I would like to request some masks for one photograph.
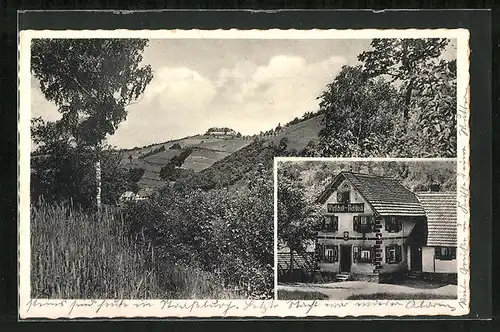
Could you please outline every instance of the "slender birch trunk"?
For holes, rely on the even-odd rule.
[[[101,175],[101,171],[100,148],[100,144],[98,144],[95,148],[96,155],[97,159],[95,166],[96,172],[96,202],[97,212],[101,211],[101,205],[102,207],[101,200],[101,192],[102,188]]]
[[[100,211],[101,209],[101,162],[99,158],[95,165],[96,171],[96,184],[97,188],[96,193],[96,200],[97,210]]]

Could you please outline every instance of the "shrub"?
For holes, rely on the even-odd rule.
[[[162,190],[161,194],[151,200],[127,207],[125,217],[135,237],[145,243],[151,242],[156,249],[155,259],[169,265],[190,266],[205,272],[218,275],[225,289],[239,288],[247,298],[271,298],[273,293],[273,269],[274,263],[273,246],[273,194],[271,177],[253,180],[258,184],[253,189],[242,188],[238,191],[234,190],[220,189],[207,192],[186,187],[166,188]]]

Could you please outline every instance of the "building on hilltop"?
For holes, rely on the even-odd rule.
[[[206,133],[206,135],[214,136],[222,138],[231,137],[237,136],[237,135],[236,131],[230,128],[225,127],[221,128],[213,127],[214,128],[209,128]]]

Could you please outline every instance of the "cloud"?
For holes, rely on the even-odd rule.
[[[192,67],[182,66],[161,66],[154,68],[154,78],[136,103],[127,107],[128,118],[120,124],[115,134],[107,138],[108,142],[119,147],[129,147],[140,146],[201,133],[214,126],[227,126],[246,134],[253,134],[273,128],[279,123],[283,124],[310,111],[318,110],[318,102],[317,98],[346,62],[345,58],[337,56],[327,57],[309,62],[304,56],[277,54],[269,57],[265,63],[252,59],[243,57],[235,65],[224,67],[224,61],[220,60],[221,66],[213,66],[214,70],[211,74],[205,70],[211,77],[204,76]],[[60,116],[54,104],[45,100],[38,87],[33,86],[32,95],[32,103],[33,115],[41,115],[46,119],[56,119]]]
[[[196,71],[186,67],[163,67],[156,70],[152,81],[145,90],[143,98],[136,104],[129,107],[127,120],[121,123],[115,134],[107,140],[112,144],[122,146],[139,146],[149,144],[153,142],[161,142],[171,138],[179,138],[206,130],[203,119],[211,115],[207,112],[216,93],[216,89],[212,82]]]
[[[32,81],[31,96],[31,118],[35,118],[40,117],[47,121],[55,121],[59,120],[62,116],[58,110],[57,106],[54,103],[47,100],[41,91],[38,81],[34,80]]]
[[[157,71],[153,80],[147,88],[144,97],[146,102],[151,102],[156,99],[159,103],[159,107],[166,110],[174,110],[192,112],[201,112],[210,104],[216,93],[215,87],[210,80],[206,79],[196,71],[190,69],[185,67],[179,67],[175,68],[163,67]]]
[[[319,103],[316,99],[326,86],[340,70],[341,66],[346,63],[346,59],[339,56],[332,56],[320,61],[309,63],[303,57],[292,55],[276,55],[271,57],[266,65],[254,66],[253,72],[242,79],[242,72],[240,63],[232,69],[224,68],[219,73],[218,86],[229,100],[238,105],[238,117],[254,117],[260,120],[261,130],[265,130],[262,125],[271,125],[268,129],[280,122],[288,121],[308,111],[316,111]],[[250,68],[249,64],[244,67]]]

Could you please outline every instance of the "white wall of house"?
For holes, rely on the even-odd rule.
[[[403,245],[403,241],[399,239],[395,240],[384,240],[382,247],[382,269],[379,271],[382,273],[386,273],[401,272],[408,271],[409,262],[408,257],[408,248]],[[396,263],[387,263],[385,255],[385,247],[391,244],[397,244],[401,246],[401,261]]]
[[[439,273],[457,273],[457,263],[456,259],[450,260],[443,260],[435,259],[435,247],[429,247],[427,246],[422,248],[422,272]]]
[[[379,272],[383,273],[404,272],[409,270],[410,255],[407,247],[403,245],[402,239],[396,239],[392,240],[384,240],[384,242],[381,246],[382,250],[382,268]],[[366,246],[368,247],[374,245],[375,241],[353,240],[345,241],[341,240],[323,239],[318,239],[318,243],[323,244],[334,244],[339,245],[339,262],[329,263],[319,262],[319,268],[325,272],[340,272],[340,262],[342,258],[340,252],[340,245],[347,244],[354,246]],[[385,245],[396,244],[403,246],[401,254],[402,260],[396,263],[387,263],[385,255]],[[356,262],[353,261],[354,254],[351,246],[351,273],[368,274],[372,274],[376,266],[372,263]]]
[[[335,232],[318,232],[319,237],[318,242],[322,244],[353,245],[362,245],[371,246],[375,244],[375,240],[368,240],[368,241],[351,238],[347,241],[339,239],[334,239],[322,238],[322,236],[331,236],[342,237],[345,231],[349,232],[349,237],[360,237],[364,235],[353,230],[353,217],[357,215],[373,215],[374,212],[369,204],[357,191],[352,188],[346,179],[338,187],[344,190],[350,188],[350,203],[364,203],[364,213],[327,213],[327,205],[330,203],[338,203],[337,198],[337,189],[332,193],[323,206],[323,213],[327,215],[336,215],[338,218],[338,230]],[[416,222],[415,218],[409,217],[405,217],[402,221],[402,229],[398,232],[388,232],[385,228],[385,220],[381,220],[382,228],[380,231],[384,240],[381,246],[382,250],[382,273],[388,273],[408,270],[409,262],[409,254],[407,249],[404,245],[405,239],[412,231],[415,226]],[[388,264],[385,257],[385,246],[396,243],[402,247],[402,258],[401,262]],[[375,265],[371,263],[356,263],[352,260],[351,269],[351,273],[369,274],[374,272]],[[327,272],[340,272],[340,262],[334,263],[319,263],[320,270]],[[365,237],[374,238],[376,233],[374,232],[364,234]],[[339,261],[341,258],[339,246]],[[351,251],[351,260],[354,254]]]
[[[353,229],[353,216],[369,215],[373,215],[374,212],[368,202],[353,188],[349,184],[345,179],[338,187],[341,188],[348,186],[351,188],[350,193],[350,203],[364,203],[364,213],[327,213],[327,205],[330,203],[337,203],[337,190],[332,193],[323,206],[323,213],[327,215],[334,215],[338,216],[338,231],[333,233],[330,232],[325,234],[342,236],[344,231],[348,231],[351,236],[362,236],[362,233],[355,232]],[[412,231],[416,223],[415,218],[411,217],[403,217],[402,222],[402,230],[398,232],[388,232],[385,228],[385,218],[383,218],[381,222],[382,226],[381,232],[383,237],[395,237],[408,236]],[[375,236],[375,232],[366,233],[367,238]],[[318,234],[321,235],[322,231]]]
[[[334,191],[327,200],[323,206],[323,213],[329,215],[334,215],[338,216],[338,231],[334,233],[326,233],[329,234],[337,234],[338,236],[342,236],[344,231],[348,231],[351,236],[361,236],[363,233],[358,233],[353,230],[353,217],[359,215],[372,215],[373,211],[367,201],[363,199],[361,195],[351,187],[348,182],[344,180],[339,186],[339,188],[343,188],[345,185],[350,187],[350,203],[364,203],[364,213],[327,213],[327,205],[330,203],[338,203],[337,198],[337,191]],[[366,233],[367,236],[371,235],[374,236],[374,233]]]
[[[339,262],[331,263],[320,263],[322,262],[318,263],[320,270],[326,272],[338,272],[340,271]]]

